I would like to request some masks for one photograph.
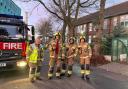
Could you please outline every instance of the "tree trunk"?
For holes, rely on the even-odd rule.
[[[63,21],[63,25],[62,34],[62,42],[65,43],[65,36],[67,24],[64,22]]]
[[[105,8],[105,4],[106,0],[100,0],[100,8],[99,15],[98,28],[96,35],[97,38],[96,39],[97,41],[94,46],[98,46],[96,48],[97,53],[96,51],[96,55],[100,55],[101,43],[103,31],[104,21],[104,16]]]
[[[100,5],[99,18],[99,23],[97,35],[98,38],[101,38],[102,36],[104,24],[104,16],[105,8],[105,4],[106,0],[100,0]]]
[[[69,32],[69,37],[74,37],[75,35],[75,26],[73,25],[68,25],[69,30],[68,28]]]
[[[93,47],[93,52],[94,62],[95,60],[96,64],[99,64],[101,60],[100,60],[101,58],[103,62],[104,61],[106,60],[102,58],[104,57],[101,55],[101,45],[103,30],[104,22],[104,18],[105,4],[106,0],[100,0],[100,5],[99,18],[97,26],[98,25],[96,36],[96,38],[94,38]]]

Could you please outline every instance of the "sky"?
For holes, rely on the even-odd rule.
[[[29,17],[28,21],[29,19],[28,24],[37,25],[40,21],[41,20],[45,20],[49,19],[50,14],[49,14],[41,4],[39,5],[38,4],[40,4],[35,1],[27,3],[26,2],[22,2],[19,0],[12,0],[21,8],[22,12],[22,16],[25,17],[25,12],[28,12],[28,17]],[[122,2],[128,1],[128,0],[107,0],[106,3],[106,7],[108,7],[118,4]],[[42,1],[46,2],[49,0],[44,0]],[[38,5],[38,7],[36,7],[37,5]]]

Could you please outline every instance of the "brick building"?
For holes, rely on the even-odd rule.
[[[123,26],[126,27],[128,27],[128,1],[121,3],[105,9],[105,13],[104,24],[104,28],[103,33],[105,34],[107,33],[111,33],[115,26],[119,23]],[[98,18],[98,12],[94,12],[96,13],[93,13],[89,15],[87,15],[78,19],[78,21],[76,25],[77,25],[77,33],[84,32],[86,32],[88,35],[89,41],[90,43],[92,38],[95,34],[96,30],[96,26],[94,25]]]

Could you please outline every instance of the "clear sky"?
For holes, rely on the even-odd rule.
[[[49,18],[49,14],[41,4],[35,9],[33,9],[37,4],[38,6],[38,3],[34,1],[34,2],[25,3],[21,2],[19,1],[21,0],[13,0],[20,8],[21,6],[22,11],[22,15],[25,16],[24,12],[25,14],[25,12],[29,12],[29,24],[37,25],[36,24],[38,23],[40,22],[38,21],[42,20],[40,19],[45,20]],[[108,7],[122,2],[128,1],[128,0],[107,0],[106,6]],[[44,0],[46,2],[49,0]]]

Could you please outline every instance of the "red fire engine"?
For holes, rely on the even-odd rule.
[[[28,25],[26,25],[23,21],[23,17],[21,16],[14,16],[10,15],[0,14],[0,72],[1,70],[3,71],[15,69],[20,68],[25,68],[27,66],[26,55],[26,48],[28,43],[34,42],[34,28],[32,25],[30,30],[28,27]],[[31,38],[28,35],[29,30],[32,34],[31,40],[27,38]]]

